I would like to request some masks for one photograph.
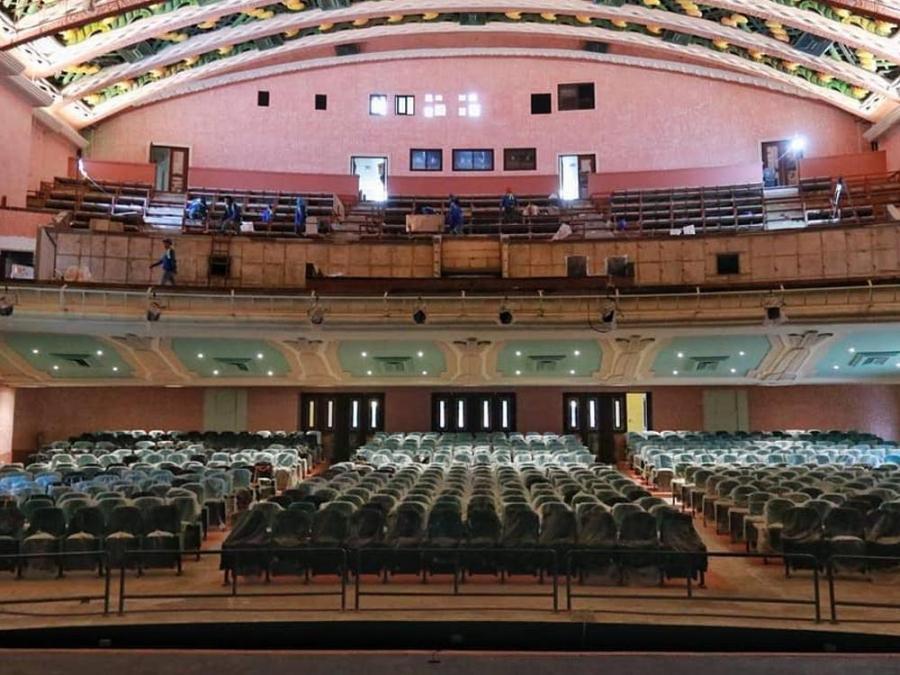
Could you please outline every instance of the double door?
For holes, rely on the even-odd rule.
[[[326,458],[332,462],[347,461],[356,449],[364,444],[375,432],[384,430],[384,393],[332,393],[305,393],[300,395],[298,420],[303,431],[320,431],[322,438],[322,445]]]
[[[158,192],[170,192],[181,193],[186,191],[188,186],[189,149],[185,147],[166,146],[150,144],[150,163],[156,164],[155,172],[154,189]]]

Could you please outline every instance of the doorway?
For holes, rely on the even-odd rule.
[[[624,433],[626,429],[626,397],[624,393],[571,393],[563,395],[563,410],[564,428],[566,432],[578,434],[583,442],[602,463],[617,463],[624,449]]]
[[[211,388],[204,391],[204,430],[213,431],[247,431],[247,393],[246,389]]]
[[[562,200],[570,201],[578,199],[584,200],[589,198],[589,176],[596,171],[596,156],[592,154],[559,155],[559,195]]]
[[[387,198],[387,157],[381,156],[352,156],[351,161],[351,174],[358,176],[358,188],[361,199],[365,201],[384,202]]]
[[[326,459],[331,462],[348,461],[356,449],[367,442],[373,433],[384,430],[384,393],[308,393],[300,395],[298,420],[303,431],[321,431],[322,446]]]
[[[155,164],[155,172],[154,189],[158,192],[172,192],[181,193],[187,191],[189,164],[189,148],[185,147],[156,145],[150,144],[150,163]]]
[[[765,188],[773,187],[797,185],[799,181],[799,161],[803,156],[802,150],[796,148],[791,140],[781,140],[761,142],[761,152],[763,172],[763,181]]]
[[[732,432],[749,430],[749,417],[747,392],[743,390],[721,389],[708,389],[703,391],[703,415],[704,431],[713,432],[721,431]]]

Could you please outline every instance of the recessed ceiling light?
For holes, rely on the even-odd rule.
[[[684,353],[682,352],[678,352],[677,355],[678,358],[684,358]]]
[[[102,349],[98,349],[97,351],[96,349],[96,355],[99,356],[103,356],[103,352],[104,353]]]
[[[373,374],[373,371],[371,370],[367,370],[366,373],[369,377],[370,376]]]
[[[422,358],[424,357],[424,352],[420,350],[420,351],[417,352],[417,357]]]
[[[732,368],[731,367],[730,372],[733,374],[737,372],[736,368]]]
[[[576,373],[577,372],[573,369],[569,371],[570,376],[571,375],[575,375]]]
[[[256,354],[256,358],[259,360],[261,360],[264,358],[264,354],[260,352]]]
[[[214,376],[218,376],[219,375],[219,371],[218,369],[214,369],[212,372],[212,373]]]
[[[679,371],[677,370],[673,370],[672,373],[673,375],[677,376],[679,373]]]
[[[113,366],[112,369],[113,372],[118,372],[119,369],[118,366]]]
[[[366,351],[362,351],[361,353],[361,357],[365,358],[367,357],[367,353]]]
[[[856,351],[855,347],[849,347],[847,351],[850,353],[855,353]]]
[[[574,356],[580,356],[581,353],[580,350],[577,349],[573,351]]]
[[[519,376],[522,374],[522,371],[520,370],[516,370],[515,373],[518,377]],[[900,364],[898,364],[898,367],[900,367]]]
[[[742,350],[738,352],[739,356],[745,356],[745,351]]]
[[[198,353],[197,356],[198,359],[202,359],[204,358],[204,354],[202,353]]]
[[[52,367],[52,368],[54,371],[58,371],[59,370],[59,366],[55,364]]]
[[[520,350],[516,350],[515,353],[516,356],[519,357],[523,354],[522,353]]]
[[[423,376],[427,376],[428,375],[428,371],[424,371],[423,369],[422,374]]]
[[[34,354],[39,354],[40,352],[40,350],[36,348],[34,348],[30,351]]]
[[[899,361],[896,365],[897,368],[900,368],[900,363]]]
[[[831,367],[835,370],[839,370],[840,368],[840,366],[836,364]]]
[[[267,373],[268,376],[270,377],[274,376],[274,371],[270,370],[268,370]]]

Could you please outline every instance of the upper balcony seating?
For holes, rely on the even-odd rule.
[[[205,196],[209,211],[207,222],[195,222],[185,219],[184,226],[186,230],[196,228],[215,229],[224,214],[226,196],[231,196],[240,207],[242,221],[253,223],[254,233],[282,234],[295,232],[294,217],[297,197],[302,195],[306,204],[308,218],[331,218],[335,211],[335,197],[332,193],[310,192],[283,192],[252,190],[235,190],[199,187],[189,189],[187,196],[188,201]],[[273,215],[272,222],[267,224],[262,222],[261,213],[266,206],[272,207]]]
[[[750,184],[688,188],[644,190],[621,190],[613,192],[609,199],[609,209],[612,222],[617,224],[624,220],[628,230],[658,230],[664,232],[693,226],[697,232],[714,231],[722,229],[745,229],[762,228],[765,223],[765,214],[763,188],[761,183]]]
[[[28,201],[30,207],[55,211],[67,211],[72,213],[71,227],[88,228],[92,218],[104,218],[124,223],[126,227],[138,228],[142,222],[150,194],[150,185],[140,183],[110,182],[88,182],[78,179],[57,177],[52,183],[42,183],[40,191]]]

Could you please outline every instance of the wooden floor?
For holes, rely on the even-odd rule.
[[[459,597],[435,596],[452,591],[450,576],[429,578],[427,584],[411,577],[392,579],[387,585],[373,577],[363,577],[359,588],[364,592],[407,593],[403,596],[361,596],[359,609],[355,608],[354,581],[349,582],[345,591],[346,610],[341,611],[340,584],[334,577],[315,577],[309,584],[298,578],[240,579],[240,597],[231,597],[218,568],[218,555],[207,555],[199,561],[186,558],[182,576],[166,570],[152,570],[139,577],[133,572],[126,573],[126,594],[219,594],[223,597],[128,599],[121,615],[118,611],[119,574],[112,574],[110,614],[104,616],[102,600],[61,599],[79,596],[103,596],[105,580],[89,572],[69,572],[63,580],[50,577],[15,579],[12,574],[0,571],[0,599],[61,598],[53,603],[0,605],[3,630],[41,627],[267,621],[314,622],[375,621],[450,621],[559,622],[746,627],[847,632],[900,636],[900,610],[840,607],[836,624],[830,621],[828,584],[824,577],[819,580],[822,621],[816,624],[813,605],[764,602],[760,600],[814,600],[813,573],[802,570],[785,579],[783,568],[778,562],[735,558],[711,558],[705,588],[693,587],[693,598],[687,600],[683,581],[669,581],[664,585],[572,585],[575,593],[608,594],[610,598],[573,598],[571,611],[567,609],[565,577],[560,578],[557,592],[559,611],[553,612],[551,580],[541,584],[531,577],[514,577],[503,584],[493,577],[473,577],[460,586]],[[900,571],[839,577],[835,584],[838,597],[844,600],[900,603]],[[742,545],[733,545],[697,519],[696,524],[710,551],[743,551]],[[207,550],[219,548],[226,534],[213,531],[204,545]],[[250,597],[251,593],[303,593],[290,597]],[[475,596],[466,594],[497,592],[497,596]],[[541,594],[529,597],[515,597],[517,592]],[[739,597],[752,597],[756,602],[738,602]],[[333,595],[307,595],[330,591]]]

